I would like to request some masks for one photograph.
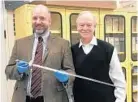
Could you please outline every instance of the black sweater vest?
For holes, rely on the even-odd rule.
[[[112,45],[106,42],[102,41],[98,39],[97,40],[98,45],[97,46],[95,45],[92,50],[91,50],[89,54],[86,55],[83,50],[81,46],[79,49],[79,43],[73,46],[72,45],[72,50],[73,58],[76,74],[78,74],[87,77],[95,79],[112,84],[113,84],[109,76],[109,65],[112,55],[114,48]],[[94,82],[89,81],[77,78],[76,78],[74,82],[74,86],[73,89],[75,102],[115,102],[114,89],[114,87],[109,86],[101,84]]]

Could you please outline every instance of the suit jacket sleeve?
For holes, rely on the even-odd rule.
[[[75,72],[73,62],[72,56],[71,49],[69,45],[69,43],[70,42],[66,41],[63,46],[63,59],[62,64],[63,68],[61,68],[69,73],[75,74]],[[71,85],[72,85],[75,78],[70,76],[68,84]]]
[[[23,75],[18,73],[16,66],[16,60],[18,59],[17,56],[17,41],[16,41],[12,51],[12,54],[9,61],[7,66],[6,67],[5,72],[8,79],[16,80],[20,80],[21,79]]]

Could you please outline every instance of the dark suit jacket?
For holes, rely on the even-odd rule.
[[[15,43],[11,57],[9,62],[7,66],[5,71],[7,76],[7,78],[15,80],[17,80],[15,86],[12,102],[25,102],[25,99],[27,94],[27,90],[28,76],[26,75],[25,74],[22,78],[21,76],[17,71],[16,67],[16,63],[15,61],[16,59],[28,61],[28,62],[30,61],[32,57],[32,53],[34,38],[33,36],[30,36],[17,40]],[[75,73],[72,59],[72,54],[69,46],[69,42],[61,38],[50,36],[48,39],[47,46],[47,50],[44,56],[43,57],[43,66],[52,67],[50,68],[59,69],[63,68],[61,69],[68,71],[66,72]],[[63,89],[62,84],[57,81],[52,72],[46,70],[42,70],[43,74],[42,75],[42,84],[43,88],[42,95],[44,96],[45,102],[68,102],[67,100],[67,96],[65,92],[66,91],[61,89]],[[69,84],[73,84],[72,83],[74,79],[73,77],[70,77]]]

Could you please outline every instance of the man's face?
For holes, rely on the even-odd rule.
[[[89,16],[85,15],[83,15],[79,17],[77,21],[77,29],[79,33],[82,38],[88,38],[92,37],[95,30],[95,21],[93,21],[93,18]]]
[[[51,23],[50,20],[50,16],[48,12],[43,10],[41,11],[39,8],[38,10],[36,9],[33,13],[32,20],[32,24],[34,32],[38,34],[42,34],[46,31],[47,31]]]

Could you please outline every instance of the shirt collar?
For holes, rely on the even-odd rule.
[[[39,39],[38,38],[40,35],[43,39],[44,43],[48,42],[47,41],[47,39],[50,34],[50,32],[48,30],[47,32],[43,33],[45,34],[39,35],[35,33],[35,39]]]
[[[97,45],[97,40],[95,36],[93,36],[93,37],[89,44],[86,45]],[[86,44],[83,44],[81,40],[80,39],[79,48],[84,45]]]

